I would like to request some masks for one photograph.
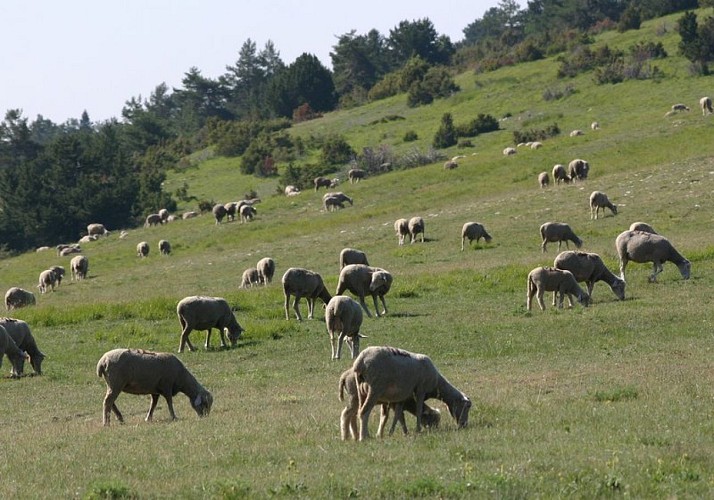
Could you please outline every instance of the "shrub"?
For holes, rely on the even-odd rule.
[[[545,90],[542,95],[543,99],[546,101],[558,100],[569,96],[575,93],[575,89],[573,85],[568,84],[561,88],[556,88],[550,87]]]
[[[497,119],[491,115],[479,113],[476,118],[467,123],[456,126],[456,132],[458,137],[474,137],[480,134],[499,130],[499,123]]]
[[[369,175],[373,175],[390,171],[395,163],[395,156],[390,146],[386,145],[381,145],[376,148],[367,147],[363,148],[362,153],[357,156],[352,163],[352,167],[361,169],[366,171]]]
[[[198,207],[201,212],[211,212],[216,202],[212,200],[207,200],[203,199],[205,200],[200,200],[198,203]]]
[[[642,19],[641,9],[635,3],[630,3],[627,8],[623,12],[617,25],[618,32],[622,33],[629,30],[635,29],[639,29],[641,25]]]
[[[314,112],[308,103],[304,103],[293,110],[293,122],[298,123],[318,118],[323,114]]]
[[[514,142],[515,144],[537,141],[541,141],[560,134],[560,130],[558,125],[555,123],[548,126],[544,129],[531,129],[513,132]]]
[[[401,92],[400,84],[401,78],[399,72],[394,72],[386,75],[369,90],[368,94],[368,98],[370,101],[374,101],[387,98],[396,95]]]
[[[440,126],[435,135],[433,142],[433,146],[436,148],[446,148],[455,145],[457,142],[457,137],[456,130],[453,123],[453,119],[451,113],[445,113],[442,117]]]
[[[411,168],[431,164],[443,160],[446,155],[431,147],[425,151],[422,151],[416,148],[406,152],[399,160],[398,164],[400,168]]]
[[[418,136],[416,132],[412,130],[405,132],[403,139],[404,142],[412,142],[418,140]]]
[[[348,162],[355,154],[355,152],[343,136],[338,134],[331,134],[326,137],[322,146],[321,158],[324,163],[331,165],[343,164]]]

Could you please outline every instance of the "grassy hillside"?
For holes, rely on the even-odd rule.
[[[597,42],[625,48],[639,40],[662,41],[671,56],[659,64],[667,77],[659,81],[632,81],[613,86],[595,86],[587,74],[565,82],[556,80],[557,61],[544,60],[480,75],[459,75],[460,93],[427,107],[408,109],[403,95],[295,126],[291,133],[306,136],[338,131],[357,149],[386,143],[401,151],[414,146],[400,142],[407,129],[419,133],[418,147],[428,146],[444,112],[451,112],[458,124],[480,113],[511,117],[501,123],[504,130],[475,138],[474,148],[446,150],[447,155],[465,154],[457,169],[445,172],[440,164],[382,175],[339,187],[356,200],[354,206],[329,214],[321,210],[321,190],[290,198],[274,195],[277,182],[240,176],[237,160],[215,158],[167,179],[169,191],[185,183],[197,199],[234,200],[254,188],[262,199],[255,222],[217,224],[208,216],[130,232],[127,238],[110,237],[83,247],[90,261],[89,279],[75,284],[67,278],[56,292],[38,296],[38,306],[12,312],[29,323],[46,358],[43,377],[0,378],[5,459],[0,462],[0,497],[143,497],[228,498],[277,496],[316,497],[555,497],[564,496],[705,497],[714,485],[714,437],[711,358],[714,243],[711,236],[714,171],[711,143],[714,117],[703,117],[696,107],[700,96],[714,94],[714,77],[689,77],[686,61],[676,56],[677,37],[670,31],[657,38],[658,26],[673,26],[677,16],[650,22],[636,33],[605,33]],[[446,377],[474,401],[467,429],[456,430],[441,402],[442,424],[438,430],[354,444],[340,441],[337,381],[351,360],[332,361],[321,308],[315,320],[285,321],[280,277],[288,267],[305,267],[320,272],[332,292],[337,284],[339,251],[348,245],[364,250],[373,264],[390,270],[396,280],[387,298],[388,316],[363,321],[363,346],[388,344],[428,354]],[[174,308],[182,297],[197,294],[227,297],[246,332],[235,349],[186,352],[179,357],[215,397],[212,415],[199,421],[181,394],[174,401],[179,419],[171,424],[163,399],[150,425],[143,421],[149,398],[123,395],[117,400],[127,424],[101,428],[101,408],[105,385],[95,374],[96,362],[105,351],[120,346],[176,352],[180,331]],[[592,307],[525,311],[525,277],[533,267],[552,264],[557,244],[541,253],[538,227],[547,220],[567,221],[584,241],[584,250],[596,252],[616,271],[615,237],[637,219],[649,222],[692,261],[692,278],[685,282],[671,263],[654,284],[647,283],[651,265],[629,264],[626,301],[618,301],[605,284],[596,284]],[[49,251],[0,260],[2,283],[34,290],[40,270],[70,261]],[[536,174],[577,157],[591,161],[591,177],[583,183],[538,189]],[[535,150],[519,148],[516,156],[504,157],[500,151],[513,142],[512,130],[543,127],[556,122],[564,133]],[[277,260],[276,280],[267,288],[238,289],[242,272],[266,255]],[[420,214],[426,221],[426,242],[399,247],[392,226],[395,219]],[[605,191],[619,207],[619,215],[591,221],[587,199],[594,189]],[[460,251],[460,226],[471,220],[483,223],[495,239]],[[543,90],[571,83],[577,92],[562,100],[545,102]],[[664,117],[674,102],[688,103],[692,112]],[[139,240],[151,243],[150,257],[139,260],[134,250]],[[158,239],[168,239],[174,248],[171,257],[158,256]],[[403,121],[369,125],[390,113],[404,116]],[[583,137],[567,136],[575,128],[586,130]],[[193,332],[194,344],[203,345],[203,334]],[[594,119],[602,124],[599,132],[588,129]]]

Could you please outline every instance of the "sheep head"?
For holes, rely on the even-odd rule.
[[[196,412],[200,417],[204,417],[209,415],[213,400],[211,393],[206,390],[202,390],[191,403]]]

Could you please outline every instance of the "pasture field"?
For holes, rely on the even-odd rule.
[[[122,241],[117,233],[83,247],[90,261],[89,278],[77,284],[66,277],[59,290],[38,297],[38,306],[11,312],[30,324],[45,358],[42,375],[9,380],[7,359],[0,385],[2,440],[0,498],[241,498],[245,497],[364,498],[478,498],[709,497],[714,487],[714,376],[712,369],[714,278],[713,202],[714,192],[714,117],[703,117],[695,107],[700,96],[714,94],[714,77],[689,77],[671,31],[657,39],[654,31],[673,17],[648,22],[637,33],[605,34],[597,41],[626,47],[640,39],[662,40],[671,56],[660,63],[667,77],[657,81],[632,81],[613,86],[595,86],[589,74],[564,82],[555,80],[556,60],[544,60],[480,75],[460,74],[461,93],[425,108],[406,109],[404,96],[327,116],[291,129],[305,136],[340,130],[356,149],[385,143],[407,150],[399,140],[409,128],[419,132],[418,147],[427,147],[443,112],[452,112],[457,123],[481,113],[511,116],[500,131],[475,138],[473,148],[446,150],[447,155],[465,154],[457,169],[444,172],[441,162],[340,186],[356,203],[332,214],[321,211],[321,192],[306,191],[293,199],[275,195],[277,181],[241,177],[235,159],[217,158],[169,176],[168,190],[187,182],[194,197],[226,202],[254,188],[262,199],[255,222],[215,224],[210,215],[153,228],[136,228]],[[443,403],[429,401],[443,412],[441,428],[358,443],[340,441],[337,382],[350,359],[332,360],[321,308],[313,321],[285,320],[280,277],[289,266],[320,271],[330,291],[336,289],[339,251],[347,245],[365,250],[371,263],[395,275],[386,317],[364,319],[362,345],[389,345],[428,354],[444,375],[473,401],[468,427],[457,431]],[[171,423],[162,398],[150,424],[143,421],[150,399],[123,394],[117,401],[127,423],[103,429],[100,415],[105,386],[95,373],[96,362],[107,349],[129,347],[176,352],[180,330],[174,307],[182,297],[199,294],[223,296],[234,306],[245,333],[234,350],[212,348],[178,356],[215,397],[211,416],[199,420],[182,394],[174,399],[178,420]],[[558,245],[540,251],[539,225],[550,220],[566,221],[584,241],[583,250],[597,252],[617,274],[614,238],[636,220],[649,222],[692,262],[692,278],[685,281],[670,262],[656,283],[648,283],[651,265],[628,265],[626,299],[619,302],[604,283],[596,284],[591,308],[554,309],[525,311],[526,275],[535,266],[552,265]],[[35,289],[38,272],[53,264],[70,265],[51,251],[0,259],[0,284]],[[590,179],[582,183],[538,189],[536,174],[577,157],[591,161]],[[564,132],[537,150],[520,149],[512,158],[500,154],[518,128],[541,128],[555,121]],[[266,255],[276,259],[276,279],[268,287],[238,289],[242,272]],[[426,221],[426,242],[398,247],[393,220],[420,214]],[[587,197],[598,188],[619,206],[619,215],[590,220]],[[460,251],[460,228],[467,221],[481,222],[495,239]],[[578,91],[563,100],[545,102],[542,90],[567,83]],[[663,117],[674,102],[687,102],[692,112]],[[152,247],[146,260],[135,257],[136,242],[146,240]],[[169,239],[174,252],[168,258],[158,255],[158,239]],[[368,125],[389,113],[406,117],[400,122]],[[575,127],[586,131],[583,137],[567,137]],[[203,333],[193,332],[194,345],[203,345]],[[602,123],[599,132],[588,129],[593,119]],[[376,410],[369,427],[376,432]]]

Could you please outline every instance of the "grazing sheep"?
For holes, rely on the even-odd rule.
[[[395,220],[394,227],[395,231],[398,238],[398,245],[403,245],[406,237],[410,234],[409,231],[408,220],[403,218]]]
[[[224,207],[226,212],[225,218],[226,217],[228,221],[234,221],[238,204],[238,202],[229,202],[225,204],[224,203]]]
[[[344,401],[344,395],[347,394],[346,405],[341,414],[340,423],[342,441],[351,438],[357,441],[359,434],[357,419],[359,407],[359,395],[354,372],[351,366],[341,374],[338,393],[340,401]],[[392,434],[397,422],[401,424],[404,434],[407,434],[407,429],[403,414],[404,409],[416,416],[416,402],[413,396],[399,403],[382,403],[380,421],[376,437],[382,437],[384,428],[387,422],[389,409],[398,405],[402,405],[401,419],[396,414],[389,434]],[[424,402],[422,412],[422,424],[428,428],[435,428],[439,426],[441,416],[439,410],[431,408]],[[362,397],[366,397],[366,388]]]
[[[315,191],[318,191],[320,187],[330,188],[331,184],[331,180],[325,177],[319,176],[321,177],[317,177],[313,180]]]
[[[55,273],[56,281],[57,286],[59,287],[63,278],[65,274],[65,270],[63,266],[52,266],[48,269]]]
[[[0,319],[0,326],[4,328],[14,342],[16,346],[28,356],[34,372],[38,375],[42,374],[41,366],[45,356],[39,349],[28,325],[25,321],[6,317]],[[18,375],[22,375],[24,368],[24,363],[25,357],[23,356],[19,365]]]
[[[492,238],[486,231],[483,225],[479,223],[475,222],[468,222],[463,225],[461,233],[461,251],[464,251],[465,241],[467,238],[469,241],[469,246],[471,243],[475,238],[478,244],[481,237],[483,237],[487,243],[491,242]]]
[[[158,214],[163,222],[167,221],[167,220],[169,216],[170,215],[168,210],[164,208],[163,208],[158,211]]]
[[[271,283],[274,275],[275,269],[275,263],[273,259],[268,257],[266,257],[259,260],[256,267],[258,272],[259,282],[265,285]]]
[[[338,208],[342,209],[345,208],[343,201],[336,197],[331,196],[323,199],[323,208],[327,211],[333,211]]]
[[[617,215],[617,205],[612,204],[608,198],[606,194],[600,191],[593,191],[590,196],[589,200],[590,208],[590,213],[591,219],[598,219],[598,215],[601,208],[604,213],[605,208],[610,209],[613,215]]]
[[[578,129],[571,131],[569,135],[571,137],[583,136],[584,134],[584,132],[582,130]]]
[[[353,363],[352,368],[355,374],[355,382],[359,390],[359,404],[358,417],[360,421],[359,441],[368,439],[368,422],[370,412],[376,403],[400,403],[409,399],[414,399],[416,404],[417,432],[421,431],[424,400],[435,397],[445,402],[451,415],[456,421],[460,429],[467,425],[471,402],[467,396],[452,385],[438,371],[428,356],[385,346],[374,346],[364,349]]]
[[[227,347],[225,333],[234,348],[244,330],[238,322],[226,300],[220,297],[188,296],[177,303],[177,313],[182,330],[178,353],[182,353],[185,346],[191,351],[195,350],[189,338],[191,330],[207,330],[206,340],[204,345],[205,349],[209,349],[212,328],[218,328],[222,349]]]
[[[182,219],[186,220],[187,219],[198,217],[199,214],[197,212],[193,211],[188,211],[182,214]]]
[[[629,261],[640,263],[653,262],[653,272],[648,281],[655,282],[658,274],[662,272],[664,263],[668,261],[676,264],[684,280],[689,279],[691,270],[691,263],[677,251],[667,238],[657,234],[639,231],[623,231],[616,239],[615,245],[619,256],[621,278],[625,281],[625,269]]]
[[[410,242],[413,243],[417,240],[417,235],[421,234],[421,242],[424,243],[424,235],[425,225],[424,221],[422,217],[415,216],[409,219],[408,223],[408,227],[410,236]]]
[[[249,204],[245,204],[240,207],[241,223],[252,221],[257,213],[257,209],[253,206]]]
[[[374,303],[376,316],[380,316],[379,308],[377,298],[381,300],[383,307],[383,311],[380,315],[385,315],[387,311],[386,303],[384,297],[389,290],[391,286],[393,279],[391,274],[383,269],[359,264],[352,264],[344,267],[341,271],[339,276],[337,289],[335,295],[341,295],[347,290],[359,297],[359,301],[367,316],[371,318],[371,314],[364,300],[367,294],[372,296]]]
[[[165,256],[170,255],[171,251],[171,245],[169,241],[163,239],[159,241],[158,246],[160,254]]]
[[[582,246],[582,240],[574,234],[570,226],[564,223],[554,222],[547,222],[540,226],[540,232],[542,239],[541,247],[543,252],[546,252],[546,247],[548,242],[558,242],[558,249],[560,252],[561,242],[565,241],[566,245],[566,248],[569,248],[568,241],[572,241],[578,249]]]
[[[548,172],[543,171],[545,172],[541,172],[538,176],[538,183],[541,188],[545,188],[549,186],[550,180]]]
[[[351,184],[356,183],[365,178],[366,174],[364,170],[356,168],[355,168],[348,170],[348,178]]]
[[[598,130],[600,129],[600,125],[599,122],[595,121],[594,120],[591,124],[591,129],[594,130]]]
[[[353,199],[346,195],[342,192],[328,192],[323,195],[323,204],[326,199],[331,198],[335,198],[341,203],[348,202],[352,207],[353,203]]]
[[[445,170],[452,170],[458,167],[458,163],[456,161],[452,160],[449,160],[444,163],[443,168]]]
[[[671,106],[671,110],[672,112],[685,111],[690,111],[690,108],[684,104],[680,103],[678,103]]]
[[[146,217],[144,226],[145,228],[153,226],[160,225],[164,222],[160,215],[156,213],[157,214],[150,214]]]
[[[11,378],[18,378],[21,376],[24,369],[24,363],[28,356],[27,354],[18,347],[12,338],[4,327],[0,326],[0,367],[2,363],[3,356],[6,354],[12,365],[11,372]]]
[[[712,101],[710,97],[702,97],[700,100],[700,107],[702,111],[703,116],[714,113],[714,110],[712,106]]]
[[[284,194],[287,196],[295,196],[300,194],[300,190],[295,186],[293,185],[287,185],[284,190]]]
[[[571,180],[563,164],[555,164],[552,170],[552,175],[555,183],[559,185],[561,181],[568,184]]]
[[[658,234],[653,228],[652,226],[646,223],[642,222],[634,222],[630,225],[629,230],[632,231],[639,231],[646,232],[654,234]]]
[[[12,287],[5,293],[5,303],[7,311],[37,304],[36,303],[36,299],[34,293],[18,287]]]
[[[87,257],[82,255],[78,255],[73,258],[70,263],[71,275],[71,280],[77,280],[77,281],[85,279],[87,275],[89,262]]]
[[[257,268],[248,268],[243,272],[241,282],[240,288],[249,288],[254,285],[260,284],[260,279],[259,274]]]
[[[351,248],[344,248],[340,253],[339,262],[341,271],[346,265],[354,264],[358,264],[369,265],[366,254],[359,250]]]
[[[511,147],[506,147],[503,151],[503,155],[507,156],[514,155],[518,152],[517,151],[515,148]]]
[[[137,256],[141,257],[143,258],[148,256],[150,249],[148,242],[144,241],[143,241],[139,243],[138,243],[136,248],[137,252]]]
[[[356,358],[359,351],[360,338],[362,337],[359,331],[362,324],[363,318],[362,310],[359,304],[349,297],[336,295],[331,298],[326,307],[325,314],[325,322],[330,338],[332,354],[331,359],[340,359],[343,341],[347,341],[350,347],[352,359]]]
[[[534,150],[537,149],[539,149],[543,147],[543,144],[540,142],[534,141],[536,142],[532,142],[529,147]]]
[[[57,277],[54,271],[50,269],[48,269],[41,272],[39,276],[39,280],[38,287],[40,293],[45,294],[48,290],[54,291],[55,286],[57,279]]]
[[[221,223],[224,217],[226,217],[227,213],[227,212],[224,205],[220,204],[216,204],[212,209],[212,212],[214,216],[217,225]]]
[[[569,299],[569,303],[572,304],[572,300],[571,295],[575,295],[579,303],[586,308],[589,302],[589,296],[578,284],[574,276],[570,271],[557,269],[548,267],[539,267],[534,269],[528,274],[527,281],[527,310],[530,311],[533,297],[535,295],[541,310],[545,310],[543,298],[544,293],[548,291],[554,292],[558,298],[558,308],[562,308],[564,297],[567,293]]]
[[[587,161],[580,159],[575,159],[570,162],[568,166],[568,172],[569,176],[572,181],[581,180],[587,179],[589,171],[589,164]]]
[[[104,379],[107,385],[107,390],[103,403],[103,426],[110,426],[110,410],[114,412],[119,422],[123,422],[123,417],[115,402],[121,392],[139,395],[151,395],[150,407],[145,419],[147,422],[151,420],[160,395],[164,397],[172,420],[176,419],[173,404],[173,396],[180,392],[187,395],[192,407],[201,418],[209,415],[213,400],[211,393],[202,386],[177,357],[171,354],[132,349],[115,349],[105,353],[98,362],[96,368],[97,376]]]
[[[92,223],[87,226],[87,230],[88,236],[105,236],[109,235],[109,231],[105,227],[103,224],[97,223]]]
[[[588,295],[592,298],[593,289],[595,282],[602,281],[608,284],[613,292],[619,300],[624,300],[625,296],[625,281],[614,275],[606,266],[598,254],[585,252],[565,251],[557,255],[554,261],[554,267],[558,269],[570,271],[578,282],[586,282]],[[553,302],[554,306],[556,297],[554,293]]]
[[[290,295],[294,296],[293,308],[298,320],[302,322],[302,317],[299,310],[299,302],[300,298],[305,297],[308,303],[308,319],[312,319],[314,315],[314,307],[316,299],[321,299],[326,306],[332,297],[324,284],[322,277],[318,273],[302,268],[289,268],[284,274],[282,278],[283,289],[285,298],[284,304],[286,320],[289,320],[289,307]]]

